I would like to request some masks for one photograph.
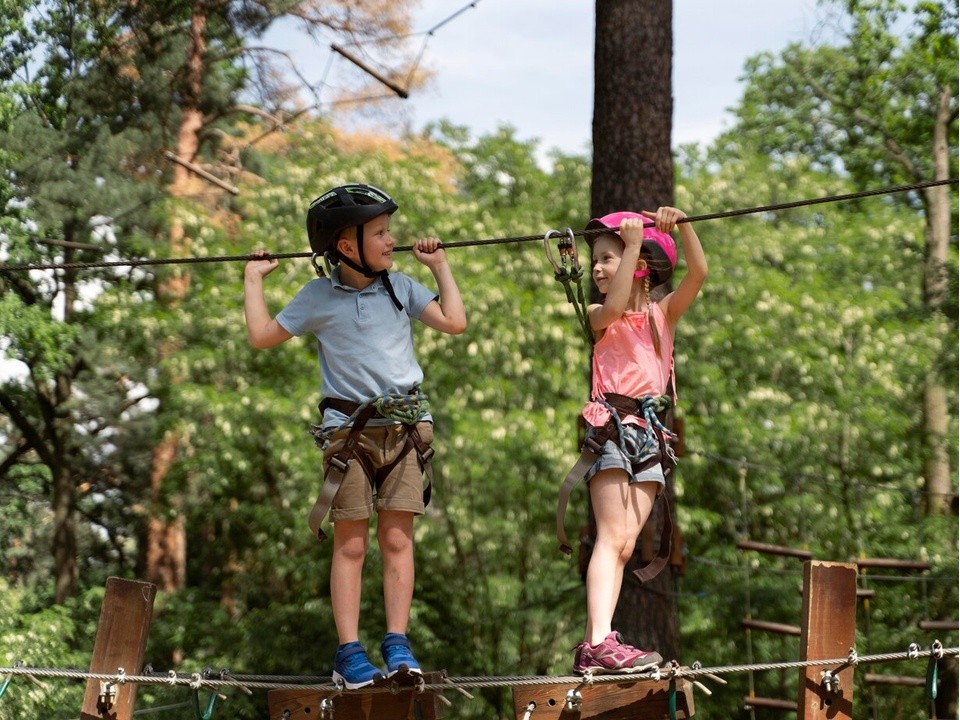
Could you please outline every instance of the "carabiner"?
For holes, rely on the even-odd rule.
[[[560,267],[554,258],[550,244],[550,241],[553,237],[561,235],[559,231],[550,228],[545,234],[543,239],[544,247],[547,258],[554,270],[556,276],[559,278],[562,274]]]

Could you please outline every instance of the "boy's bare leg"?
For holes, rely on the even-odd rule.
[[[383,510],[379,513],[377,535],[383,562],[383,589],[388,633],[406,634],[413,594],[415,577],[413,531],[414,514],[410,512],[392,511]]]
[[[333,554],[331,568],[331,603],[340,645],[359,640],[359,620],[362,572],[368,544],[369,522],[366,518],[361,520],[338,521],[334,523],[333,543]]]

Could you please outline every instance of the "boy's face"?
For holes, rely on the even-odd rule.
[[[363,234],[363,250],[366,263],[372,271],[377,272],[390,269],[393,264],[392,256],[394,247],[396,243],[390,232],[390,215],[385,213],[365,223]],[[362,264],[358,251],[355,226],[344,230],[338,242],[338,249],[342,254],[358,264]]]

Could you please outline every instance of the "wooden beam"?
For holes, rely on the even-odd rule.
[[[956,620],[923,620],[918,623],[919,628],[925,631],[957,631],[960,627],[960,623]]]
[[[443,708],[447,701],[437,692],[431,691],[419,692],[414,686],[403,686],[382,692],[321,690],[306,688],[302,689],[273,690],[268,693],[269,720],[320,720],[327,716],[341,720],[441,720]],[[445,671],[424,673],[424,685],[443,683],[447,676]],[[323,713],[328,707],[329,713]]]
[[[797,636],[801,636],[801,628],[798,626],[774,622],[746,618],[741,621],[741,626],[745,629],[753,629],[786,635]]]
[[[114,578],[107,579],[89,672],[101,674],[117,674],[120,667],[128,674],[138,674],[142,668],[157,587],[151,583]],[[88,679],[80,716],[82,720],[132,720],[137,684],[117,684]]]
[[[586,685],[568,681],[555,683],[513,687],[514,714],[517,720],[609,720],[670,720],[670,680],[632,679],[625,675],[623,682],[605,682]],[[685,720],[694,716],[694,703],[691,682],[685,678],[676,679],[676,720]]]
[[[400,97],[406,100],[409,96],[407,90],[401,87],[352,54],[347,52],[345,49],[335,44],[331,44],[331,49],[339,54],[351,62],[378,81],[387,87]]]
[[[881,558],[860,558],[856,564],[861,569],[892,569],[914,571],[924,571],[929,570],[931,566],[929,562],[908,560]]]
[[[845,658],[855,645],[857,565],[807,560],[804,564],[804,586],[801,643],[801,661]],[[853,720],[854,667],[850,666],[839,668],[819,666],[804,666],[800,671],[797,708],[799,720]],[[831,673],[831,683],[824,683],[826,673]]]
[[[794,549],[787,547],[757,542],[745,539],[737,542],[737,547],[742,550],[750,550],[762,553],[789,557],[793,557],[805,560],[813,559],[810,551]]]
[[[758,697],[750,697],[744,697],[744,707],[751,708],[749,707],[772,709],[797,713],[797,706],[796,702],[784,700]]]
[[[870,673],[864,674],[864,681],[868,684],[912,686],[921,687],[925,686],[926,682],[924,678],[907,676],[899,676]]]
[[[233,195],[239,195],[239,189],[223,181],[197,165],[178,156],[170,151],[165,151],[164,156],[171,161],[176,163],[186,168],[200,177],[228,192]]]

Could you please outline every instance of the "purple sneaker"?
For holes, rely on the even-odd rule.
[[[573,672],[579,675],[587,674],[634,673],[652,669],[660,665],[664,661],[657,652],[640,650],[624,643],[619,633],[611,632],[598,645],[591,645],[585,641],[575,648]]]

